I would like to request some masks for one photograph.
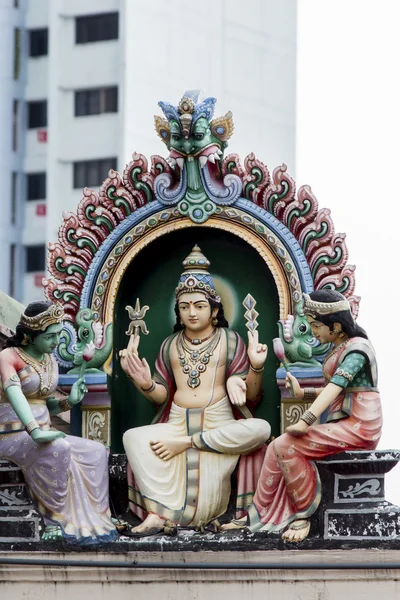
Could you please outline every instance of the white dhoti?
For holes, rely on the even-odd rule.
[[[131,500],[149,513],[153,513],[184,526],[198,526],[206,523],[224,513],[227,509],[231,489],[230,478],[240,456],[254,451],[261,447],[270,436],[270,426],[265,420],[252,418],[239,420],[234,419],[229,401],[226,397],[207,408],[186,409],[172,404],[168,422],[135,428],[127,431],[123,437],[123,443],[139,492],[131,489]],[[191,448],[167,461],[161,459],[151,450],[150,442],[181,436],[192,436],[197,449]]]

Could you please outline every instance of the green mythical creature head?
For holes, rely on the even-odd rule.
[[[320,363],[316,357],[322,357],[328,350],[331,344],[318,344],[312,333],[310,325],[304,313],[302,300],[295,306],[295,315],[288,315],[286,319],[281,319],[278,323],[279,335],[283,344],[287,360],[290,365],[298,367],[305,367],[318,366]]]
[[[186,92],[177,106],[162,101],[158,103],[167,119],[155,115],[155,126],[157,133],[170,151],[168,161],[174,168],[176,164],[182,169],[185,159],[190,162],[198,158],[201,169],[209,162],[214,166],[221,158],[234,129],[232,114],[230,111],[224,116],[212,120],[216,99],[211,96],[199,102],[200,90],[191,90]]]

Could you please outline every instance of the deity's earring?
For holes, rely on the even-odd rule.
[[[29,344],[30,340],[28,336],[26,335],[28,334],[24,334],[23,337],[21,344],[23,346],[27,346]]]

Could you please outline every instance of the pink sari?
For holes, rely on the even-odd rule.
[[[310,517],[318,507],[321,497],[321,485],[318,471],[313,461],[348,450],[360,450],[375,449],[380,439],[382,424],[382,417],[380,397],[376,387],[347,387],[331,404],[326,424],[311,426],[303,437],[296,437],[286,433],[282,435],[269,444],[252,504],[249,509],[250,527],[251,531],[280,531],[294,520]],[[376,366],[374,353],[371,344],[362,338],[353,338],[332,355],[327,357],[323,367],[325,380],[329,381],[344,358],[352,351],[362,352],[368,359],[372,383],[376,386]]]

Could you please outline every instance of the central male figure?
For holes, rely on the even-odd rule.
[[[137,389],[160,407],[152,425],[130,429],[124,434],[123,442],[134,479],[130,497],[131,510],[144,520],[133,532],[144,533],[162,527],[166,519],[183,526],[203,526],[226,512],[231,491],[230,478],[241,455],[247,455],[262,447],[270,435],[270,426],[265,420],[252,418],[245,402],[255,406],[260,396],[263,366],[267,355],[267,346],[258,342],[258,333],[249,333],[248,350],[238,334],[228,328],[221,302],[208,271],[209,263],[197,245],[183,263],[184,269],[177,288],[175,310],[177,317],[174,333],[164,341],[161,347],[153,378],[146,359],[138,356],[139,336],[133,338],[121,359],[122,367]],[[261,456],[253,455],[242,457],[239,472],[238,491],[250,504]]]

